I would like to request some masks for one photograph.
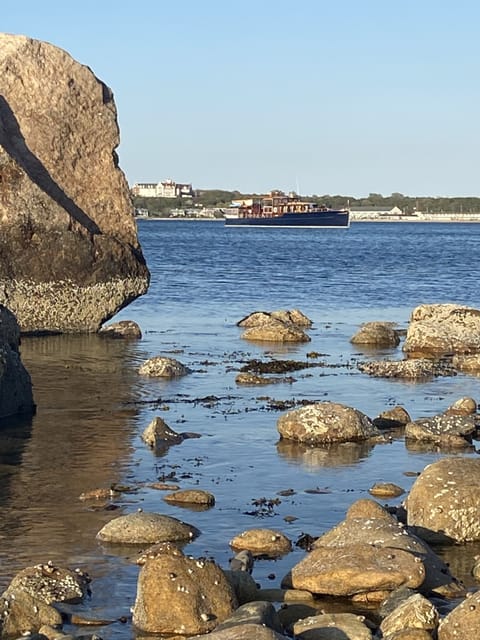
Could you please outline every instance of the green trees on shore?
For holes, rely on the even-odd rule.
[[[412,213],[416,211],[427,213],[480,213],[480,197],[420,197],[406,196],[400,193],[393,193],[389,196],[385,196],[375,193],[370,193],[367,197],[357,198],[346,195],[320,195],[306,196],[308,200],[317,202],[333,208],[342,208],[346,206],[353,208],[361,206],[392,208],[397,205],[404,213]],[[169,216],[172,209],[217,208],[227,208],[233,200],[252,197],[263,194],[241,193],[237,191],[231,191],[219,190],[198,190],[192,198],[148,198],[133,196],[134,206],[139,209],[147,209],[150,216]]]

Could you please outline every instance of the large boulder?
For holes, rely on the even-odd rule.
[[[464,354],[480,352],[480,310],[471,307],[453,304],[425,304],[415,308],[411,315],[406,338],[403,349],[410,354],[426,353],[431,354],[447,354],[453,353]]]
[[[424,539],[434,542],[463,542],[480,540],[480,504],[478,498],[480,487],[480,460],[456,457],[448,457],[428,465],[416,480],[406,501],[408,516],[408,522]]]
[[[277,428],[282,438],[315,445],[326,445],[338,442],[361,441],[380,435],[379,431],[368,417],[358,410],[341,404],[327,401],[311,404],[285,413],[277,420]]]
[[[19,351],[20,335],[19,327],[15,317],[8,309],[0,304],[0,419],[15,414],[32,414],[35,410],[35,405],[33,399],[31,379],[21,360]]]
[[[126,179],[119,167],[116,151],[119,141],[116,107],[111,90],[86,66],[79,64],[64,51],[50,44],[23,36],[0,34],[0,301],[13,311],[23,332],[93,332],[118,311],[147,290],[150,276],[138,241],[132,204]]]

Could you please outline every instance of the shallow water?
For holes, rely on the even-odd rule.
[[[271,410],[268,400],[330,400],[356,407],[371,417],[399,403],[415,418],[438,413],[463,394],[479,399],[479,378],[461,375],[416,383],[373,379],[357,371],[357,361],[370,358],[402,358],[402,349],[365,351],[348,342],[362,321],[391,320],[406,328],[410,312],[419,303],[452,301],[478,306],[479,266],[473,260],[480,237],[480,225],[426,224],[354,224],[350,230],[312,230],[226,229],[218,222],[140,221],[139,234],[152,275],[150,291],[114,318],[137,320],[145,335],[140,342],[126,342],[91,336],[62,336],[22,339],[22,358],[32,376],[38,411],[32,421],[7,422],[0,431],[0,587],[6,586],[16,571],[30,564],[50,561],[87,570],[92,578],[92,597],[85,609],[107,619],[127,615],[134,601],[138,569],[134,562],[136,550],[104,547],[95,540],[96,533],[110,518],[142,508],[172,515],[198,527],[202,534],[187,547],[189,554],[213,556],[225,568],[228,564],[230,538],[249,527],[279,528],[294,541],[304,532],[317,536],[341,520],[351,502],[366,496],[374,482],[394,482],[408,490],[414,480],[406,471],[419,471],[446,452],[406,447],[402,435],[383,445],[347,444],[330,451],[278,442],[276,421],[281,412]],[[310,343],[286,346],[254,344],[242,340],[236,322],[252,311],[298,307],[314,321]],[[237,387],[234,380],[240,366],[248,359],[273,357],[304,360],[311,351],[320,353],[321,366],[294,372],[295,383],[261,387]],[[182,488],[199,487],[215,493],[216,506],[204,512],[167,505],[162,494],[147,484],[173,475]],[[160,415],[175,431],[192,431],[202,436],[170,448],[163,456],[156,456],[141,442],[141,433],[155,415]],[[193,370],[189,376],[173,381],[148,380],[135,373],[145,358],[161,354],[174,356]],[[263,587],[275,586],[304,553],[297,546],[292,553],[277,561],[262,560],[255,563],[254,577]],[[116,482],[129,485],[137,491],[123,494],[111,510],[86,504],[77,498],[82,492]],[[476,546],[445,551],[449,560],[467,582]],[[285,488],[296,491],[268,512],[255,510],[253,499],[273,499]],[[97,631],[104,638],[132,638],[129,625],[114,624]],[[298,518],[288,525],[285,516]],[[400,504],[402,496],[389,504]]]

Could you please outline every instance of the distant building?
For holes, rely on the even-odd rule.
[[[178,183],[170,179],[155,183],[135,183],[131,190],[135,196],[144,197],[161,197],[165,198],[188,197],[192,197],[194,193],[192,188],[192,184]]]
[[[397,218],[403,216],[403,212],[400,208],[396,206],[388,208],[384,206],[352,206],[350,209],[351,219],[354,220],[368,219]]]

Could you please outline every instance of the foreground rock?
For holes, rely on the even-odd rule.
[[[20,339],[20,333],[19,326],[14,315],[4,306],[0,305],[0,419],[17,414],[33,414],[35,410],[35,405],[33,400],[32,385],[31,379],[21,360],[19,349]]]
[[[337,442],[360,441],[379,436],[380,432],[366,415],[355,409],[341,404],[330,402],[320,402],[287,412],[280,417],[277,422],[277,428],[282,438],[315,445],[326,445]]]
[[[398,345],[400,341],[398,334],[395,330],[390,322],[369,322],[362,325],[358,332],[350,339],[353,344],[360,344],[382,347],[394,347]]]
[[[158,377],[171,378],[180,377],[189,373],[189,369],[176,359],[168,357],[159,356],[155,356],[144,362],[139,369],[139,374],[151,377]]]
[[[310,341],[310,337],[305,333],[304,329],[310,327],[312,323],[303,313],[297,310],[285,311],[263,312],[254,312],[236,324],[246,329],[241,337],[248,340],[283,342],[306,342]]]
[[[139,512],[115,518],[106,524],[97,534],[97,538],[102,541],[111,543],[138,544],[164,542],[187,541],[193,539],[198,533],[196,528],[172,517],[160,514]]]
[[[299,640],[314,640],[319,639],[344,640],[371,640],[373,636],[371,631],[364,622],[364,617],[349,613],[325,613],[319,615],[307,617],[294,624],[293,629],[295,638]]]
[[[396,518],[372,499],[363,499],[356,502],[350,507],[344,520],[316,540],[313,545],[315,550],[321,549],[326,552],[320,557],[331,573],[330,578],[333,585],[338,581],[340,586],[333,589],[351,589],[351,585],[343,586],[341,574],[337,572],[343,564],[346,571],[355,571],[357,588],[357,593],[367,593],[378,589],[390,591],[400,586],[410,586],[411,574],[407,572],[413,563],[418,570],[417,579],[423,572],[423,579],[416,586],[424,593],[434,592],[444,595],[458,595],[461,589],[445,563],[437,556],[427,544],[398,522]],[[373,584],[373,578],[366,569],[370,566],[370,555],[374,566],[381,561],[374,554],[380,549],[386,551],[384,567],[379,567],[376,585]],[[391,562],[399,561],[396,550],[401,550],[412,557],[403,556],[401,567],[387,569]],[[327,553],[340,548],[340,559],[337,564]],[[396,573],[397,585],[387,586],[390,572]],[[312,573],[307,556],[304,560],[304,566]],[[386,577],[382,576],[382,571],[387,571]],[[357,549],[355,545],[364,545]]]
[[[478,497],[480,490],[480,460],[466,458],[452,457],[440,460],[427,466],[416,480],[406,501],[408,524],[413,527],[422,538],[434,542],[463,542],[480,540],[480,510]]]
[[[80,571],[73,571],[48,563],[26,568],[19,572],[13,579],[1,597],[0,616],[0,637],[15,637],[39,631],[44,625],[58,627],[62,625],[62,616],[51,604],[62,602],[79,602],[87,593],[90,580],[87,574]]]
[[[363,372],[375,377],[410,379],[416,380],[431,377],[455,375],[455,370],[447,361],[437,361],[424,358],[425,359],[416,359],[397,361],[380,361],[362,362],[358,364],[358,369]]]
[[[0,215],[0,299],[16,316],[23,332],[94,332],[118,311],[147,290],[149,274],[139,245],[127,180],[119,168],[116,150],[119,140],[116,108],[111,90],[95,76],[89,68],[76,62],[64,51],[50,44],[18,35],[0,34],[0,166],[1,184]]]
[[[438,640],[472,640],[480,637],[480,591],[478,591],[466,599],[445,617],[440,623],[438,631]]]
[[[415,308],[411,315],[406,338],[403,348],[405,352],[412,354],[424,353],[433,354],[466,354],[480,352],[480,310],[466,306],[451,304],[425,304]]]
[[[432,632],[437,628],[439,620],[439,615],[434,605],[426,598],[420,594],[413,594],[403,602],[388,615],[384,618],[380,626],[383,636],[386,637],[395,633],[409,629],[422,629],[426,631]]]
[[[137,628],[150,633],[177,634],[203,634],[213,630],[218,624],[230,616],[238,604],[234,591],[225,575],[215,562],[201,558],[196,559],[179,554],[173,555],[166,553],[147,560],[139,573],[137,593],[133,614],[133,623]]]

